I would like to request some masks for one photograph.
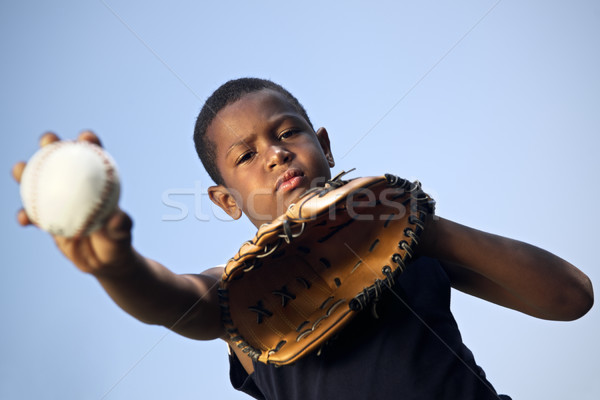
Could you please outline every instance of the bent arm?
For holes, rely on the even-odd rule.
[[[483,232],[440,218],[430,220],[424,234],[420,254],[438,258],[448,273],[453,287],[467,293],[506,307],[514,309],[535,317],[553,320],[574,320],[584,315],[593,305],[593,290],[591,282],[585,274],[566,261],[540,248],[515,240]]]

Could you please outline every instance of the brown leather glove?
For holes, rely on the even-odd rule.
[[[309,190],[281,216],[271,223],[261,226],[253,239],[243,244],[237,254],[227,263],[222,278],[220,292],[223,322],[230,340],[256,361],[281,365],[289,364],[321,346],[344,327],[358,312],[379,299],[382,291],[391,286],[413,254],[428,215],[434,212],[435,202],[421,190],[420,182],[410,182],[392,175],[359,178],[348,181],[340,180],[340,174],[322,187]]]

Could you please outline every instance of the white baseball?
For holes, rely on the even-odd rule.
[[[102,226],[106,219],[117,207],[120,191],[120,183],[116,163],[101,147],[84,141],[60,141],[45,146],[33,155],[26,165],[21,178],[20,192],[25,211],[29,219],[42,229],[54,235],[69,237],[80,237],[88,234]]]

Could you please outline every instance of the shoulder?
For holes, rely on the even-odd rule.
[[[225,265],[220,265],[204,270],[201,274],[201,275],[208,276],[218,280],[220,280],[222,276],[224,269]]]

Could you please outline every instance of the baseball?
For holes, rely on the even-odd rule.
[[[45,146],[33,155],[26,165],[21,178],[20,193],[25,211],[30,220],[40,228],[54,235],[69,237],[79,237],[84,236],[101,227],[105,220],[117,207],[120,191],[120,183],[116,165],[112,157],[99,146],[83,141],[60,141]]]

